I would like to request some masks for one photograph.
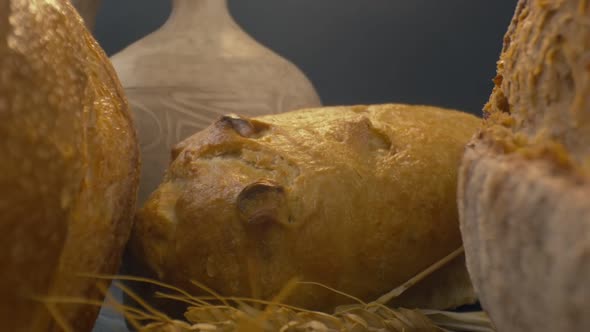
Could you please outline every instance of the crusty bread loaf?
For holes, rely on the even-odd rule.
[[[466,248],[468,268],[483,304],[500,332],[590,331],[590,61],[590,5],[587,1],[571,0],[549,0],[545,1],[520,1],[505,38],[494,89],[485,111],[487,119],[485,126],[468,146],[460,172],[459,205],[463,237]]]
[[[0,330],[13,332],[62,331],[39,297],[71,297],[99,301],[103,298],[96,288],[95,280],[81,277],[80,273],[115,273],[131,227],[138,177],[138,148],[127,104],[116,76],[106,56],[84,27],[81,19],[67,0],[0,0],[0,167],[0,323]],[[98,310],[96,306],[56,305],[48,306],[77,332],[90,330]]]
[[[423,106],[382,105],[310,109],[250,119],[226,115],[205,130],[180,143],[173,152],[173,161],[162,184],[138,214],[130,244],[136,256],[159,279],[194,292],[200,291],[189,281],[196,279],[224,295],[235,295],[271,299],[294,277],[321,283],[368,301],[374,300],[461,246],[455,198],[457,169],[464,146],[481,121],[469,114]],[[442,277],[403,299],[398,305],[444,308],[460,305],[474,300],[464,264],[459,263]],[[286,301],[310,309],[331,310],[335,305],[349,303],[349,299],[316,286],[300,286]]]

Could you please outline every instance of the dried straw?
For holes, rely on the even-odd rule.
[[[209,295],[205,296],[194,296],[182,290],[161,282],[139,277],[86,275],[86,277],[151,283],[162,287],[174,293],[155,293],[159,297],[187,304],[186,321],[173,320],[147,303],[118,281],[114,284],[140,304],[141,309],[125,306],[115,301],[107,295],[106,304],[121,312],[138,332],[304,332],[461,332],[465,331],[478,332],[491,332],[495,331],[487,315],[483,312],[460,313],[434,310],[412,310],[401,308],[395,309],[388,307],[387,303],[464,252],[461,247],[403,284],[372,302],[365,303],[359,299],[317,283],[301,282],[294,280],[287,284],[281,293],[269,301],[249,298],[221,296],[198,282],[192,282]],[[313,284],[331,290],[354,300],[357,304],[338,307],[333,314],[311,311],[283,304],[282,303],[288,295],[293,293],[299,284]],[[50,308],[57,303],[78,303],[97,304],[96,301],[68,298],[53,298],[42,299]],[[60,315],[52,312],[57,320]]]

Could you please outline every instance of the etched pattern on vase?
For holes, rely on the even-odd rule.
[[[280,95],[274,92],[256,91],[241,92],[225,91],[208,91],[191,87],[185,87],[159,88],[134,88],[125,90],[133,113],[140,141],[143,169],[141,185],[146,188],[156,188],[161,181],[165,170],[170,162],[171,149],[179,142],[206,128],[223,115],[232,113],[248,117],[263,114],[272,114],[303,107],[294,96]],[[146,201],[150,193],[144,190],[140,194],[140,201]]]

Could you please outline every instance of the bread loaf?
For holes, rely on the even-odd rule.
[[[500,332],[585,331],[590,330],[590,32],[590,4],[586,1],[570,0],[520,1],[505,38],[493,92],[485,108],[486,124],[467,149],[460,173],[459,199],[462,233],[466,249],[468,268],[482,303]]]
[[[221,294],[271,299],[293,278],[321,283],[368,301],[373,300],[407,280],[461,246],[455,198],[457,169],[464,145],[481,122],[476,117],[459,112],[423,106],[383,105],[310,109],[249,119],[236,116],[224,116],[205,130],[180,143],[173,151],[173,160],[162,183],[138,214],[130,245],[137,259],[157,278],[195,293],[200,291],[190,280],[203,283]],[[442,277],[401,300],[398,305],[447,308],[473,301],[473,295],[463,263],[459,262]],[[315,310],[333,310],[335,305],[350,303],[349,299],[316,286],[302,285],[286,299],[288,303]]]
[[[73,298],[101,301],[103,297],[97,288],[95,280],[81,277],[81,273],[113,274],[117,271],[121,254],[130,232],[138,180],[138,147],[126,101],[116,76],[105,54],[84,27],[81,19],[67,0],[0,0],[0,170],[0,313],[0,330],[13,332],[62,331],[62,326],[51,317],[58,317],[74,331],[90,331],[98,310],[95,306],[47,304],[48,297]]]

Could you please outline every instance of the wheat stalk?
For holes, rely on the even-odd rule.
[[[387,306],[388,302],[400,295],[408,289],[464,252],[461,247],[396,288],[372,302],[366,303],[354,297],[320,284],[293,280],[272,300],[268,301],[259,299],[221,296],[198,282],[192,282],[209,295],[205,296],[194,296],[178,288],[153,280],[142,277],[85,275],[97,279],[116,279],[115,285],[140,304],[141,309],[129,307],[116,302],[107,294],[106,304],[121,312],[138,332],[373,332],[491,332],[495,331],[487,315],[483,312],[460,313],[434,310],[411,310],[403,308],[394,309]],[[293,293],[299,284],[313,284],[330,290],[354,300],[356,304],[338,307],[333,314],[311,311],[287,305],[282,303],[287,296]],[[186,321],[174,320],[149,305],[119,281],[131,281],[155,284],[174,293],[157,292],[155,296],[187,304]],[[40,299],[49,307],[57,303],[86,303],[96,305],[101,303],[82,299],[52,297]],[[261,304],[263,309],[258,309]]]

